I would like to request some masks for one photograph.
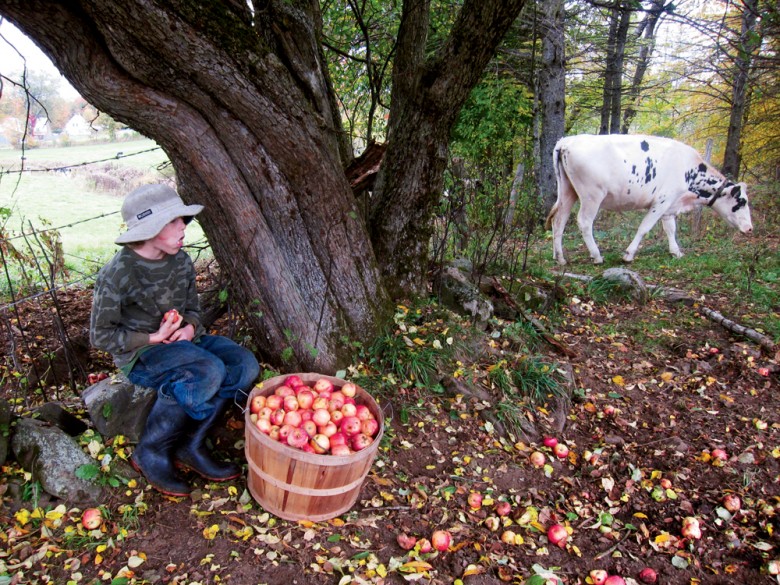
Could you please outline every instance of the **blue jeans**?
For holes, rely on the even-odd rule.
[[[214,335],[204,335],[195,342],[183,341],[156,345],[141,354],[128,375],[128,379],[134,384],[158,389],[158,399],[179,404],[191,418],[203,421],[215,412],[217,398],[235,399],[250,388],[259,375],[259,364],[252,353],[226,337]]]

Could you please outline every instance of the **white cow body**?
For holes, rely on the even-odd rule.
[[[566,263],[562,247],[563,233],[573,206],[579,200],[578,225],[594,263],[603,261],[592,234],[592,227],[599,210],[621,211],[649,209],[623,258],[627,263],[633,260],[642,239],[660,219],[667,235],[670,253],[677,257],[683,256],[676,241],[676,215],[707,204],[730,224],[746,234],[753,231],[745,183],[735,184],[705,162],[693,148],[668,138],[639,135],[575,135],[560,139],[554,148],[553,159],[558,185],[557,200],[546,220],[553,231],[554,258],[562,265]]]

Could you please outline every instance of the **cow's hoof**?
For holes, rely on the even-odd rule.
[[[627,263],[632,263],[634,258],[632,255],[629,255],[627,254],[623,256],[623,261]]]
[[[595,258],[593,259],[593,263],[598,265],[599,264],[603,264],[603,262],[604,262],[602,257],[598,257],[600,258]]]

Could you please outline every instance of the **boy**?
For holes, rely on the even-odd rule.
[[[212,481],[225,481],[239,477],[241,470],[237,465],[214,461],[204,444],[208,431],[236,395],[249,389],[259,374],[258,362],[250,351],[223,336],[207,335],[199,319],[200,310],[193,261],[182,249],[186,224],[204,208],[200,205],[186,205],[171,187],[161,184],[144,185],[131,192],[122,203],[122,215],[128,230],[115,240],[123,248],[100,270],[95,284],[90,327],[90,340],[95,347],[111,353],[117,366],[133,384],[157,389],[158,393],[131,461],[153,487],[167,495],[186,496],[192,490],[174,469],[177,463]]]

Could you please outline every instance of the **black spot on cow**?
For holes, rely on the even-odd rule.
[[[704,173],[707,171],[707,167],[705,163],[703,163],[703,162],[699,164],[698,169],[700,173]]]
[[[647,141],[643,140],[642,140],[640,144],[641,149],[645,152],[649,151],[649,145]]]
[[[646,160],[645,177],[645,183],[649,183],[653,179],[655,175],[654,162],[649,156]]]
[[[637,173],[636,165],[632,165],[631,174],[636,175]]]

